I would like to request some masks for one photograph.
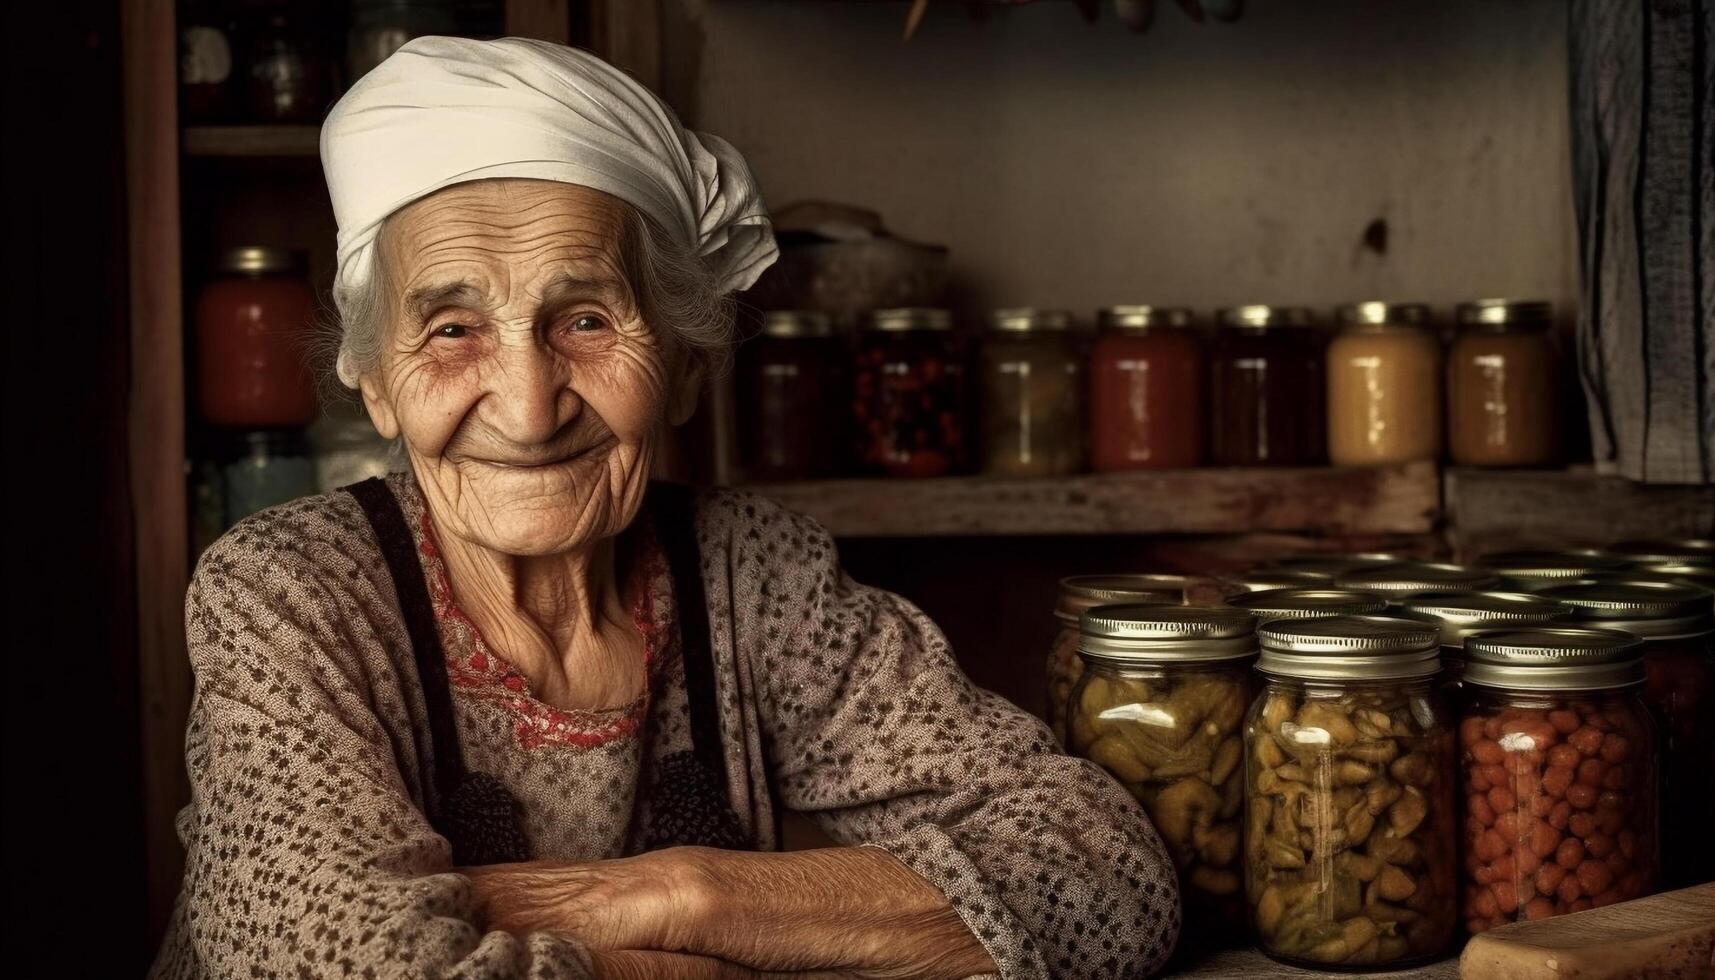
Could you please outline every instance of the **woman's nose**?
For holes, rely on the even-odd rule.
[[[507,345],[501,352],[484,403],[486,420],[507,439],[519,445],[533,445],[548,441],[578,414],[582,401],[570,387],[569,378],[558,358],[542,344]]]

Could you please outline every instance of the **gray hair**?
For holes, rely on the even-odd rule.
[[[630,287],[637,314],[658,331],[672,337],[709,371],[718,372],[725,368],[732,349],[735,303],[731,295],[720,291],[721,279],[698,255],[628,203],[623,209],[620,249],[622,271]],[[362,377],[378,367],[388,335],[388,320],[395,302],[386,264],[378,254],[368,281],[354,288],[335,288],[333,297],[338,317],[337,353],[334,362],[336,378],[347,388],[355,388]],[[377,241],[385,240],[385,223]]]

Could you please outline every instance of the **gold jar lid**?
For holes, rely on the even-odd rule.
[[[1640,641],[1635,636],[1615,630],[1572,627],[1537,627],[1525,629],[1484,630],[1466,639],[1462,684],[1528,690],[1572,691],[1610,689],[1642,684],[1646,676]]]
[[[1249,304],[1221,309],[1218,314],[1218,321],[1222,327],[1256,330],[1283,328],[1307,328],[1315,325],[1315,318],[1309,309],[1301,307]]]
[[[1072,321],[1070,313],[1064,310],[1047,310],[1031,308],[996,309],[990,314],[989,326],[993,331],[1014,332],[1064,331],[1071,329]]]
[[[1704,539],[1681,539],[1657,541],[1630,541],[1617,543],[1606,549],[1608,553],[1623,561],[1636,564],[1682,562],[1715,563],[1715,541]]]
[[[1195,326],[1195,317],[1191,309],[1179,307],[1160,307],[1148,305],[1117,305],[1099,309],[1097,319],[1099,329],[1122,331],[1145,330],[1163,327],[1183,328]]]
[[[887,332],[928,331],[946,331],[952,328],[951,312],[942,308],[914,307],[902,307],[876,310],[870,314],[867,325],[871,330]]]
[[[1589,580],[1543,588],[1537,595],[1573,606],[1575,619],[1585,624],[1623,631],[1648,639],[1682,638],[1705,635],[1715,630],[1715,594],[1698,586],[1671,582],[1639,580]]]
[[[1326,575],[1331,579],[1351,570],[1412,560],[1406,555],[1380,552],[1362,553],[1330,553],[1315,553],[1291,554],[1271,560],[1262,568],[1269,570],[1309,571]]]
[[[1223,576],[1221,582],[1245,592],[1256,592],[1286,589],[1310,588],[1332,585],[1332,574],[1310,570],[1260,568],[1243,573]]]
[[[262,275],[277,274],[302,274],[307,268],[307,255],[303,251],[273,246],[242,246],[224,249],[220,254],[216,264],[217,271],[228,274]]]
[[[1483,630],[1516,628],[1547,624],[1566,619],[1574,613],[1571,607],[1535,594],[1498,591],[1420,593],[1400,602],[1398,616],[1437,624],[1441,634],[1441,642],[1444,647],[1462,648],[1470,635]]]
[[[1456,307],[1456,321],[1459,326],[1466,328],[1504,330],[1511,328],[1530,328],[1546,325],[1552,317],[1552,306],[1548,301],[1534,300],[1517,300],[1502,298],[1490,298],[1461,303]]]
[[[1183,603],[1192,580],[1185,576],[1161,574],[1073,575],[1060,580],[1055,616],[1065,622],[1076,624],[1083,611],[1096,606],[1127,604],[1156,604],[1177,605]]]
[[[1277,620],[1262,625],[1257,631],[1262,651],[1257,669],[1279,676],[1311,680],[1407,680],[1431,677],[1440,671],[1439,631],[1435,626],[1411,620],[1380,616],[1336,616]]]
[[[1429,324],[1429,305],[1421,303],[1392,303],[1381,301],[1366,301],[1342,305],[1336,308],[1336,322],[1346,328],[1382,328],[1421,329]]]
[[[1715,592],[1715,564],[1695,562],[1670,562],[1672,563],[1645,564],[1629,566],[1624,574],[1648,581],[1666,581],[1694,585]]]
[[[766,336],[780,338],[828,337],[833,334],[832,320],[826,313],[804,310],[771,310],[765,314],[761,333]]]
[[[1079,654],[1089,659],[1119,663],[1221,661],[1248,657],[1256,652],[1254,624],[1246,612],[1228,607],[1169,605],[1105,605],[1086,610],[1080,618]]]
[[[1247,611],[1260,625],[1282,619],[1372,615],[1384,612],[1388,604],[1386,598],[1377,593],[1335,588],[1283,588],[1272,590],[1251,592],[1231,597],[1226,601],[1229,605]]]
[[[1342,588],[1362,589],[1400,596],[1423,592],[1436,592],[1456,590],[1479,590],[1491,588],[1497,581],[1496,575],[1486,569],[1456,564],[1413,561],[1393,563],[1357,568],[1336,577],[1336,584]]]
[[[1485,554],[1475,563],[1507,579],[1530,582],[1553,582],[1579,579],[1601,571],[1618,569],[1624,566],[1624,560],[1613,556],[1589,550],[1554,550],[1534,551],[1525,550]]]

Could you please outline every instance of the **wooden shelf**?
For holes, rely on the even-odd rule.
[[[236,126],[190,126],[184,130],[183,152],[191,156],[216,157],[318,157],[320,126],[310,125],[240,125]]]
[[[1468,557],[1470,553],[1522,547],[1597,545],[1625,539],[1705,538],[1715,536],[1715,484],[1641,484],[1617,476],[1599,475],[1587,467],[1567,470],[1490,470],[1458,467],[1447,471],[1445,490],[1449,522],[1458,554]]]
[[[838,537],[907,537],[1078,534],[1225,534],[1263,532],[1304,532],[1320,534],[1422,534],[1434,531],[1440,508],[1439,471],[1432,462],[1371,469],[1300,468],[1256,469],[1209,468],[1047,479],[953,478],[922,480],[843,480],[748,485],[744,487],[818,519]]]

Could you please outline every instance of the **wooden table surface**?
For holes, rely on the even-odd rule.
[[[1455,980],[1458,976],[1458,957],[1456,953],[1438,962],[1406,970],[1368,973],[1316,971],[1289,966],[1272,960],[1252,947],[1213,953],[1176,971],[1163,974],[1168,978],[1229,978],[1233,980],[1296,980],[1300,978],[1338,978],[1348,980],[1367,977],[1386,978],[1390,980]]]

